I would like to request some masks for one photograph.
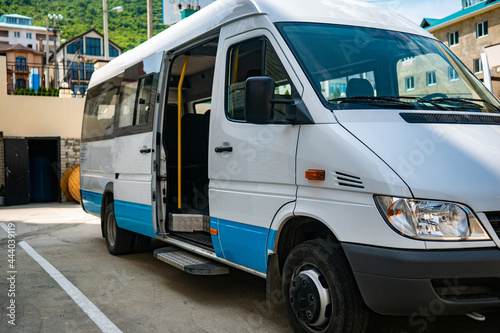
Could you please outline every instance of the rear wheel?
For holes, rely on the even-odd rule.
[[[105,234],[106,244],[109,252],[114,255],[126,254],[131,252],[134,241],[134,234],[130,231],[117,227],[114,211],[114,205],[111,201],[106,208],[104,220],[105,224]]]
[[[362,299],[352,273],[343,253],[331,243],[324,240],[312,240],[300,244],[291,251],[284,264],[282,290],[283,294],[285,311],[294,332],[322,333],[341,332],[361,332],[365,331],[369,315],[368,310]]]

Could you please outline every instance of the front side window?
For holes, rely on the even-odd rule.
[[[370,109],[402,109],[500,112],[500,104],[494,97],[442,43],[435,39],[401,32],[361,27],[313,23],[278,23],[277,26],[300,64],[321,101],[329,110]]]
[[[488,34],[488,21],[485,21],[477,24],[476,37],[478,38],[489,35]]]
[[[232,120],[245,122],[246,120],[244,107],[245,87],[246,80],[250,77],[259,76],[267,76],[272,78],[275,83],[275,99],[292,99],[292,95],[295,91],[281,63],[268,40],[261,37],[233,45],[229,50],[228,77],[226,112],[228,119]],[[273,121],[282,122],[286,119],[286,104],[275,104],[273,111]]]

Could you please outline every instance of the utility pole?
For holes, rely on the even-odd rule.
[[[103,18],[104,38],[104,58],[105,60],[109,60],[109,48],[108,31],[107,4],[107,0],[103,0]]]
[[[153,8],[152,1],[154,0],[147,0],[147,38],[149,39],[153,37]]]
[[[46,36],[45,51],[46,55],[45,70],[45,88],[49,89],[49,19],[47,15],[46,20]]]

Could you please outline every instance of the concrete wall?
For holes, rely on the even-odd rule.
[[[2,137],[59,137],[61,145],[60,157],[61,163],[61,173],[74,164],[79,164],[79,147],[85,98],[68,98],[7,95],[7,80],[6,57],[0,55],[0,186],[5,184],[4,173],[4,147]]]
[[[84,98],[65,98],[34,96],[25,96],[7,95],[7,83],[6,60],[6,56],[0,56],[0,129],[5,137],[17,136],[22,137],[47,136],[59,136],[63,138],[80,138],[84,104]]]

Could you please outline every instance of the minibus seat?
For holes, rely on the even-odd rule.
[[[374,89],[372,85],[367,79],[357,78],[353,78],[348,81],[346,92],[346,96],[347,98],[356,97],[362,97],[360,96],[367,97],[373,97],[374,95]]]

